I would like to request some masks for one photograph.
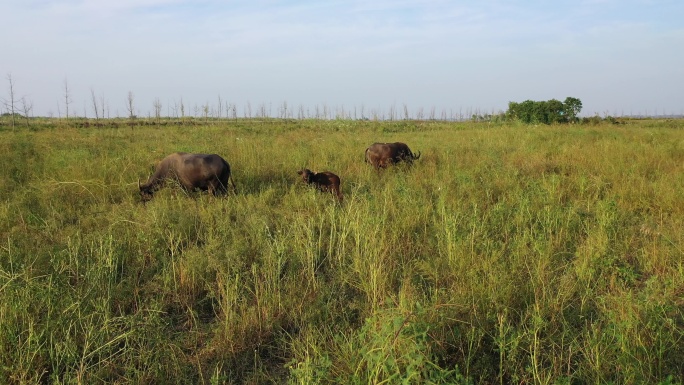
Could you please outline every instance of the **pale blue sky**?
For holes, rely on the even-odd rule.
[[[138,115],[152,113],[154,100],[158,97],[165,115],[183,99],[187,112],[208,102],[214,109],[219,95],[224,102],[236,103],[240,117],[248,102],[255,111],[259,105],[267,105],[274,113],[284,101],[295,114],[300,105],[311,110],[316,106],[374,109],[387,112],[392,106],[402,111],[405,104],[413,115],[419,110],[469,111],[476,109],[487,112],[505,110],[509,101],[561,99],[571,95],[583,100],[583,114],[684,113],[684,2],[680,0],[474,1],[415,0],[288,1],[148,0],[0,0],[0,98],[9,98],[7,75],[11,74],[17,96],[32,101],[35,115],[64,114],[64,83],[66,78],[72,98],[71,113],[93,116],[91,90],[107,104],[110,115],[126,115],[125,101],[130,90],[134,95]]]

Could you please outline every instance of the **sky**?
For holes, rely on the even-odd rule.
[[[373,111],[384,114],[406,110],[411,115],[447,112],[448,116],[505,111],[510,101],[578,98],[584,103],[581,115],[684,114],[684,0],[548,0],[513,1],[383,0],[307,1],[231,0],[0,0],[0,100],[23,99],[33,116],[64,116],[68,93],[70,115],[94,117],[93,99],[106,109],[106,116],[126,116],[130,94],[137,116],[150,116],[160,104],[162,115],[178,116],[181,102],[187,116],[207,105],[216,113],[220,98],[222,106],[235,105],[239,117],[261,109],[273,115],[325,109],[365,118]]]

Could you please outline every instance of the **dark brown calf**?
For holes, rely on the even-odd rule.
[[[325,192],[329,192],[335,195],[340,202],[343,200],[343,196],[340,190],[340,178],[332,172],[327,171],[319,173],[315,173],[308,169],[302,169],[297,172],[305,183],[313,185],[321,191]]]

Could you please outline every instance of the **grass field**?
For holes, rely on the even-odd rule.
[[[237,120],[130,126],[107,120],[99,127],[46,119],[13,129],[3,120],[0,134],[0,384],[253,384],[276,383],[305,384],[682,384],[684,376],[684,120],[628,120],[621,124],[534,126],[503,123],[321,120]],[[238,193],[217,198],[167,187],[142,205],[136,184],[150,175],[155,162],[174,151],[218,153],[231,164]],[[375,141],[403,141],[423,156],[411,167],[401,166],[377,172],[364,162],[364,149]],[[296,170],[333,171],[342,178],[343,204],[300,183]]]

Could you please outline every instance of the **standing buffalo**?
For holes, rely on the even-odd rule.
[[[143,201],[151,199],[154,192],[162,187],[167,179],[176,180],[186,192],[198,189],[215,195],[226,193],[229,179],[232,184],[234,190],[236,190],[235,185],[231,177],[230,165],[221,157],[215,154],[198,154],[178,152],[167,156],[158,164],[154,173],[145,184],[139,184],[140,195]]]
[[[376,169],[380,168],[384,168],[391,164],[398,163],[402,161],[409,163],[420,158],[420,151],[417,156],[413,154],[409,147],[405,143],[399,142],[394,143],[375,143],[373,144],[365,150],[365,162],[373,165]]]
[[[314,185],[315,187],[324,192],[330,192],[335,195],[340,202],[343,200],[343,196],[340,190],[340,178],[332,172],[327,171],[319,173],[315,173],[308,169],[302,169],[297,172],[305,183]]]

